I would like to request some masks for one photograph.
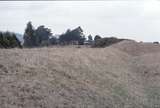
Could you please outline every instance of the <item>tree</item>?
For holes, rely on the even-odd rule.
[[[27,26],[25,30],[24,37],[24,46],[27,47],[32,47],[41,46],[48,45],[49,43],[49,38],[52,34],[50,29],[44,27],[44,25],[39,26],[37,29],[34,29],[34,28],[31,22],[29,22],[28,21]]]
[[[49,38],[52,34],[50,29],[44,27],[44,25],[42,25],[38,27],[35,31],[36,41],[36,45],[39,46],[43,44],[44,43],[48,43],[49,39]]]
[[[91,42],[93,41],[93,39],[91,35],[88,36],[88,41]]]
[[[29,21],[27,24],[27,26],[25,30],[24,37],[23,36],[24,40],[24,46],[27,47],[31,47],[36,46],[35,40],[36,40],[34,27],[33,26],[31,22]]]
[[[3,35],[1,31],[0,33],[0,48],[4,47],[3,46]]]
[[[97,35],[94,37],[94,41],[99,40],[97,39],[101,39],[101,36]]]
[[[59,36],[59,40],[61,44],[69,44],[69,39],[70,41],[69,37],[71,30],[69,28],[67,31]]]
[[[13,33],[13,38],[15,45],[14,47],[17,47],[18,46],[19,48],[23,48],[22,47],[20,40],[15,36],[17,35]]]
[[[83,37],[80,37],[79,42],[78,40],[79,45],[84,45],[84,41],[86,40],[85,36],[81,36]]]
[[[0,32],[0,48],[13,48],[17,47],[21,48],[22,47],[20,42],[17,38],[15,34],[7,31],[8,32]]]
[[[52,36],[51,38],[50,36],[49,43],[50,45],[54,45],[58,43],[58,39],[56,37]]]
[[[67,33],[63,33],[65,34],[60,35],[59,39],[60,43],[65,44],[69,44],[76,41],[79,43],[77,44],[84,44],[85,37],[83,33],[83,31],[80,26],[72,30],[69,29],[65,32]]]

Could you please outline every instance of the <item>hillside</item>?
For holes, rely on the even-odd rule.
[[[109,47],[103,48],[66,48],[44,48],[22,49],[0,49],[0,104],[1,108],[160,108],[160,62],[160,52],[159,47],[152,44],[147,44],[139,45],[140,43],[129,41],[123,41]]]
[[[125,40],[116,44],[112,45],[112,47],[117,48],[122,51],[134,56],[135,56],[151,53],[156,53],[160,51],[160,44],[154,44],[150,42],[143,42],[145,43],[139,42],[139,43],[135,41],[131,40],[127,41],[129,40]]]

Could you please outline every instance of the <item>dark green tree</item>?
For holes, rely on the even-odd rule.
[[[69,44],[76,41],[79,43],[77,44],[83,45],[84,43],[85,37],[83,33],[83,31],[80,26],[78,27],[77,28],[72,30],[69,29],[65,32],[67,33],[65,33],[61,35],[60,35],[59,39],[60,43],[65,44]]]
[[[28,21],[27,26],[25,30],[24,37],[24,46],[27,47],[34,47],[48,45],[49,43],[49,38],[52,34],[50,29],[46,28],[42,25],[37,28],[38,29],[34,29],[34,28],[31,22],[29,22]]]
[[[101,39],[101,36],[97,35],[94,37],[94,41],[99,40],[97,39]]]
[[[13,48],[17,47],[22,48],[20,41],[18,40],[15,34],[7,31],[8,32],[0,32],[0,48]]]
[[[35,31],[36,41],[36,45],[39,46],[46,43],[47,44],[49,40],[49,38],[52,34],[50,29],[49,28],[45,28],[42,24],[42,26],[39,26]]]
[[[88,36],[88,41],[91,42],[93,41],[93,39],[91,35]]]
[[[54,45],[58,44],[58,39],[56,37],[52,36],[51,38],[50,36],[49,43],[50,45]]]
[[[24,37],[23,35],[24,40],[24,44],[22,44],[26,47],[32,47],[36,46],[35,40],[36,41],[35,31],[33,26],[31,22],[29,21],[27,24],[27,26],[25,30]]]

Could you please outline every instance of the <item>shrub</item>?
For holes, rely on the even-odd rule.
[[[117,43],[125,39],[120,39],[113,37],[109,37],[111,38],[104,38],[98,39],[94,42],[93,47],[104,47],[109,46],[113,44]]]
[[[22,47],[20,42],[17,38],[15,34],[10,32],[0,32],[0,48],[12,48],[17,47],[21,48]]]

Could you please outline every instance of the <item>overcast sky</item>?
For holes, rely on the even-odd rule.
[[[52,29],[53,34],[60,34],[65,31],[69,28],[72,29],[81,26],[87,36],[89,34],[95,35],[98,34],[104,37],[111,36],[134,39],[138,41],[160,41],[160,1],[156,0],[139,0],[135,1],[127,0],[109,0],[107,1],[50,1],[12,1],[14,2],[8,1],[0,1],[0,30],[5,31],[7,30],[23,34],[25,28],[28,21],[32,21],[35,28],[39,25],[44,25],[47,27]]]

